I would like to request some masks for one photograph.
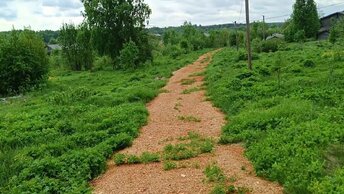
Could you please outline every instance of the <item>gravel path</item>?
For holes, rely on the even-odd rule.
[[[91,183],[96,194],[131,194],[135,193],[160,194],[180,194],[209,193],[214,186],[204,181],[205,177],[203,171],[207,165],[216,162],[223,170],[227,177],[231,177],[235,178],[234,186],[250,188],[251,193],[267,194],[269,193],[274,194],[283,193],[282,188],[277,184],[266,181],[256,176],[252,166],[248,160],[243,156],[244,150],[241,145],[230,145],[228,146],[216,146],[214,153],[202,155],[196,158],[184,161],[186,168],[164,171],[161,163],[119,166],[115,166],[113,162],[109,161],[108,171],[103,175]],[[202,88],[203,82],[203,76],[196,73],[202,73],[210,62],[215,51],[201,56],[196,62],[175,72],[173,76],[165,87],[166,93],[161,93],[157,98],[147,105],[150,114],[148,125],[142,128],[140,135],[134,142],[133,146],[122,151],[122,153],[138,155],[146,151],[153,152],[162,151],[165,145],[175,142],[177,138],[185,136],[191,131],[196,132],[205,137],[219,138],[222,126],[226,123],[224,114],[212,106],[211,102],[206,101],[205,92]],[[200,122],[191,122],[183,121],[178,117],[183,116],[191,116],[200,120]],[[186,89],[191,89],[195,88],[198,90],[189,94],[184,94]],[[195,79],[195,83],[186,83],[186,81]]]

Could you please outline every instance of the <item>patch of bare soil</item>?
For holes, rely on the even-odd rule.
[[[164,171],[162,163],[115,166],[114,161],[109,161],[108,171],[103,175],[91,183],[96,194],[132,194],[136,193],[159,194],[181,194],[208,193],[212,190],[213,185],[206,182],[203,172],[206,166],[215,162],[222,168],[226,176],[231,178],[237,187],[246,187],[250,189],[251,193],[264,194],[270,193],[275,194],[283,193],[282,187],[277,184],[261,179],[255,175],[252,165],[244,156],[244,148],[240,145],[231,145],[227,146],[217,146],[212,154],[204,154],[190,160],[182,161],[184,168],[177,169],[169,171]],[[202,73],[210,62],[214,52],[210,52],[202,56],[195,62],[175,72],[164,89],[167,93],[161,93],[157,98],[147,105],[150,114],[148,125],[142,128],[140,135],[134,142],[132,147],[125,149],[120,153],[139,155],[144,152],[158,152],[163,150],[164,146],[171,143],[176,143],[179,137],[186,136],[190,131],[198,133],[204,137],[219,138],[222,126],[226,123],[224,114],[216,108],[212,106],[211,102],[206,101],[205,92],[203,88],[203,78]]]

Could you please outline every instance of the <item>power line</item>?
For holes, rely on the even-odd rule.
[[[319,11],[323,9],[335,6],[344,5],[344,2],[340,2],[342,3],[337,3],[325,6],[319,7],[316,9]],[[276,16],[268,17],[265,19],[275,19],[289,16],[292,14],[286,14],[284,15]]]

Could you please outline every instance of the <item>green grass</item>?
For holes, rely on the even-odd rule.
[[[178,119],[182,121],[189,122],[201,122],[201,119],[198,118],[194,116],[178,116]]]
[[[214,164],[210,165],[208,165],[204,171],[204,173],[206,177],[208,182],[220,183],[224,183],[226,181],[226,177],[222,170],[218,165]]]
[[[203,90],[199,87],[191,87],[193,88],[186,89],[182,91],[182,94],[189,94]]]
[[[161,89],[174,71],[195,60],[203,51],[181,56],[176,59],[165,57],[156,58],[153,63],[136,70],[120,71],[76,72],[52,70],[47,86],[41,90],[26,94],[22,97],[13,99],[7,99],[5,103],[0,101],[0,193],[60,193],[91,193],[88,181],[96,177],[106,170],[106,160],[111,157],[114,151],[130,146],[133,139],[138,136],[138,129],[146,124],[148,115],[145,104],[158,95]]]
[[[221,143],[231,143],[244,142],[247,148],[246,155],[252,161],[258,175],[283,184],[287,193],[331,193],[344,190],[343,169],[344,167],[340,156],[342,152],[337,148],[344,145],[344,105],[343,101],[344,91],[344,57],[338,57],[338,50],[342,50],[343,46],[338,45],[334,46],[326,42],[310,42],[302,45],[298,44],[289,44],[282,50],[275,53],[262,53],[253,62],[255,71],[248,71],[246,62],[236,60],[238,53],[232,49],[224,49],[217,54],[207,70],[206,80],[208,95],[215,105],[228,115],[229,122],[223,129]]]
[[[164,161],[163,165],[163,169],[166,171],[168,171],[178,168],[178,166],[176,162],[170,161]]]
[[[183,79],[181,82],[182,85],[186,86],[187,85],[191,85],[197,81],[194,79]]]
[[[188,136],[179,138],[179,140],[183,142],[174,145],[170,144],[164,147],[164,149],[163,156],[165,160],[175,160],[175,161],[188,159],[196,157],[201,154],[207,153],[211,153],[214,149],[214,143],[211,139],[207,138],[203,138],[198,134],[193,132],[189,132]]]

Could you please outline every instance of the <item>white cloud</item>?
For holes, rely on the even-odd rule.
[[[185,20],[190,21],[195,24],[210,25],[210,24],[231,23],[235,21],[244,22],[244,9],[243,0],[152,0],[146,0],[153,12],[150,21],[150,26],[180,26]],[[3,31],[11,30],[13,26],[18,29],[28,26],[35,30],[49,29],[58,30],[63,22],[81,23],[83,19],[81,15],[83,8],[80,0],[14,0],[10,1],[4,0],[0,0],[0,5],[1,9],[0,16],[0,30]],[[285,0],[281,1],[271,0],[251,0],[251,20],[260,20],[264,14],[268,22],[283,21],[289,17],[284,15],[289,15],[292,10],[292,6],[295,0]],[[317,0],[319,7],[322,7],[334,4],[341,3],[341,5],[333,6],[320,9],[320,13],[324,15],[337,11],[344,11],[344,4],[343,0]],[[283,16],[283,17],[274,18],[277,16]]]

